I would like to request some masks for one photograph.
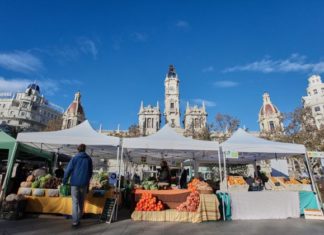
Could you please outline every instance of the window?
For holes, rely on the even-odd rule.
[[[173,109],[174,107],[174,103],[170,103],[170,108]]]
[[[314,94],[318,94],[317,89],[314,89],[313,92]]]
[[[319,112],[320,111],[320,107],[318,106],[317,106],[314,108],[315,112]]]
[[[275,130],[274,122],[272,121],[269,122],[270,130],[273,131]]]
[[[19,121],[19,125],[22,125],[22,121]]]
[[[23,102],[22,105],[23,108],[27,108],[28,107],[28,103],[27,102]]]
[[[67,123],[67,128],[70,128],[72,123],[71,119],[69,119]]]
[[[324,88],[321,88],[321,91],[323,95],[324,93]]]
[[[21,112],[21,116],[25,116],[25,112]]]
[[[147,128],[152,128],[153,127],[152,123],[152,119],[150,118],[148,118],[147,121]]]
[[[199,128],[200,126],[200,122],[198,118],[195,118],[195,120],[194,124],[195,128]]]
[[[3,108],[5,108],[5,106],[7,105],[3,104]]]

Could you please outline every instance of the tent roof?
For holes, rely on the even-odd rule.
[[[139,160],[140,157],[147,157],[151,161],[155,163],[163,158],[163,159],[178,160],[191,159],[189,158],[200,159],[210,157],[211,155],[216,156],[219,150],[219,146],[218,142],[212,141],[207,141],[197,140],[190,138],[185,137],[177,133],[174,129],[167,125],[166,124],[163,128],[156,133],[146,137],[130,138],[123,138],[123,147],[127,149],[127,153],[130,160],[134,161]]]
[[[17,141],[43,149],[49,150],[50,151],[64,153],[70,155],[74,155],[76,152],[76,146],[82,143],[87,145],[87,150],[90,154],[94,156],[111,157],[115,157],[116,150],[120,142],[119,138],[115,137],[107,136],[99,133],[93,129],[87,120],[72,128],[58,131],[40,132],[19,133],[17,137]]]
[[[39,149],[23,144],[20,143],[18,146],[18,153],[17,158],[20,159],[28,158],[29,159],[41,158],[46,159],[52,162],[53,154],[46,151],[43,151]],[[14,147],[15,142],[16,144],[16,139],[15,139],[9,135],[4,132],[0,131],[0,149],[7,149],[11,151]]]
[[[248,159],[250,158],[259,160],[260,159],[269,159],[271,158],[287,156],[300,154],[304,154],[306,150],[304,145],[271,141],[256,137],[248,133],[240,128],[226,141],[221,144],[223,151],[234,151],[240,153],[240,157]]]

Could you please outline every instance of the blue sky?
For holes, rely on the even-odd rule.
[[[22,90],[30,82],[36,80],[41,86],[42,92],[52,102],[66,109],[77,90],[81,90],[83,103],[87,117],[96,128],[102,123],[104,129],[116,129],[118,124],[124,130],[137,121],[137,115],[141,99],[145,105],[159,101],[164,109],[164,80],[169,64],[175,64],[180,80],[180,93],[183,113],[186,101],[201,104],[201,100],[206,100],[210,124],[218,112],[229,114],[240,119],[242,124],[252,130],[258,130],[257,117],[261,105],[263,91],[269,91],[272,100],[282,112],[288,112],[301,105],[301,97],[306,94],[307,79],[310,74],[322,74],[324,70],[324,13],[324,1],[189,1],[29,1],[1,0],[0,5],[0,91]]]

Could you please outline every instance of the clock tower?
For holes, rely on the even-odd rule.
[[[178,77],[176,73],[175,67],[172,65],[170,65],[169,68],[165,81],[165,112],[164,110],[165,121],[166,125],[168,123],[171,127],[176,128],[180,128],[180,115],[179,102],[180,104],[179,97],[179,82]]]

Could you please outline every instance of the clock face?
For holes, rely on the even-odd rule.
[[[169,89],[171,91],[175,91],[175,90],[174,86],[170,86]]]

